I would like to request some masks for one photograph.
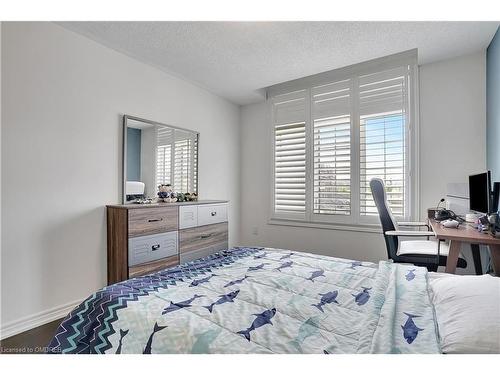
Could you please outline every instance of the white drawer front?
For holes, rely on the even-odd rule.
[[[198,205],[198,226],[200,226],[218,223],[225,222],[227,221],[227,204],[217,204],[213,205]]]
[[[129,263],[129,267],[139,264],[156,260],[166,257],[176,255],[178,252],[178,231],[151,235],[138,237],[129,238],[129,254],[128,259]]]
[[[194,205],[189,205],[191,206],[180,206],[179,209],[179,228],[182,229],[187,228],[194,227],[198,226],[198,206]]]

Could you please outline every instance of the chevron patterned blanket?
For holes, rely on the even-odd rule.
[[[378,264],[335,258],[288,250],[265,248],[234,248],[214,255],[153,274],[132,279],[106,287],[94,293],[73,310],[63,321],[49,345],[50,353],[343,353],[440,353],[433,308],[428,295],[427,269],[382,261]]]

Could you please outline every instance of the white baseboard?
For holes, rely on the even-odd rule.
[[[2,340],[53,321],[64,317],[76,306],[84,300],[82,299],[75,301],[37,313],[3,324],[0,328],[0,338]]]

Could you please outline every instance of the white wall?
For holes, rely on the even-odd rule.
[[[420,66],[420,135],[421,149],[420,154],[421,172],[421,215],[425,216],[427,208],[436,206],[440,198],[445,197],[447,183],[467,183],[469,175],[486,170],[486,52],[478,53],[431,64]],[[468,263],[467,269],[457,269],[457,273],[462,274],[474,273],[474,266],[470,246],[464,245],[461,250]]]
[[[201,199],[230,199],[230,243],[238,244],[239,217],[239,107],[198,87],[143,64],[56,25],[48,23],[3,23],[2,42],[2,136],[2,265],[1,272],[2,328],[6,329],[27,318],[42,319],[49,310],[80,300],[106,284],[106,241],[105,204],[120,203],[122,148],[121,115],[125,113],[195,130],[200,132],[199,185]]]
[[[468,182],[468,175],[484,171],[486,167],[486,58],[485,52],[475,54],[421,66],[420,71],[420,128],[421,150],[420,154],[421,170],[421,212],[425,213],[428,207],[435,207],[441,197],[445,196],[447,183],[463,183]]]
[[[427,207],[435,206],[438,200],[446,194],[446,182],[465,182],[468,174],[483,170],[485,166],[485,52],[470,55],[420,67],[420,126],[421,211],[421,216],[425,217]],[[267,224],[269,216],[271,151],[268,114],[265,103],[243,106],[241,113],[242,162],[241,197],[241,242],[246,245],[258,245],[280,247],[300,250],[304,249],[323,254],[371,261],[375,261],[386,258],[385,245],[381,234],[271,225]]]

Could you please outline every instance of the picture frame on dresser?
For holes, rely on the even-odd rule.
[[[228,201],[218,201],[208,200],[193,202],[161,203],[147,205],[107,205],[107,267],[108,285],[136,277],[152,273],[206,256],[228,248]]]

